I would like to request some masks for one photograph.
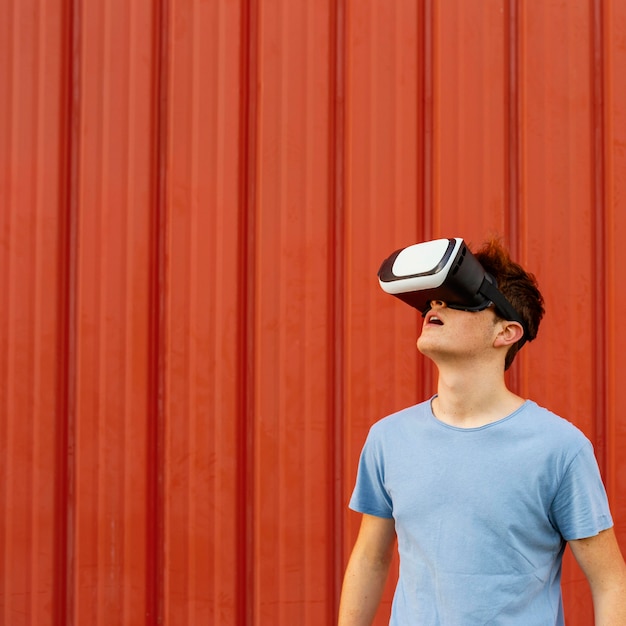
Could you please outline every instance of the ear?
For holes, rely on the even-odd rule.
[[[524,332],[522,326],[517,322],[503,320],[500,324],[500,329],[494,341],[494,347],[499,347],[503,346],[508,347],[518,342],[523,336]]]

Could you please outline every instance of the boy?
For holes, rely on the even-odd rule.
[[[396,537],[400,556],[400,573],[393,603],[390,624],[397,626],[560,626],[564,624],[560,585],[562,555],[567,542],[589,581],[593,596],[596,626],[626,625],[626,567],[613,532],[610,512],[591,444],[574,425],[510,391],[503,376],[524,341],[534,340],[543,314],[543,300],[533,276],[513,261],[499,242],[491,241],[475,255],[518,315],[521,322],[505,319],[493,305],[478,311],[458,310],[439,300],[431,301],[424,312],[423,329],[416,346],[436,364],[438,371],[438,393],[428,401],[389,416],[373,425],[362,452],[356,486],[349,506],[363,515],[360,531],[345,573],[338,626],[365,626],[373,622],[388,572]]]

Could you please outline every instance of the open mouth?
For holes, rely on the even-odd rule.
[[[427,323],[430,324],[439,325],[443,325],[443,322],[439,319],[437,315],[430,315],[427,320]]]

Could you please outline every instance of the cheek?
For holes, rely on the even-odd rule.
[[[463,332],[467,338],[471,337],[474,342],[484,344],[492,345],[497,336],[497,326],[490,321],[487,321],[483,324],[468,324],[463,327]]]

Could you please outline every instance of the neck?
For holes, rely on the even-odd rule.
[[[449,368],[439,368],[437,397],[433,401],[433,412],[439,420],[451,425],[464,428],[478,427],[502,419],[516,410],[523,404],[524,400],[509,390],[506,386],[502,369],[464,368],[462,372]]]

